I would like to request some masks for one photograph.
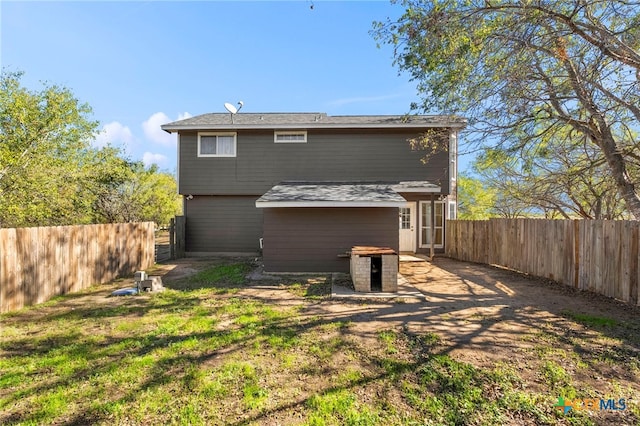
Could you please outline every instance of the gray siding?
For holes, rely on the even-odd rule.
[[[266,272],[349,272],[349,259],[337,257],[348,251],[355,245],[369,245],[390,247],[397,251],[399,243],[398,216],[398,208],[269,208],[264,210],[264,242],[263,259]]]
[[[237,131],[237,158],[197,158],[197,132],[183,132],[180,137],[179,192],[183,194],[262,194],[276,184],[285,180],[332,181],[374,181],[425,180],[441,184],[444,194],[448,193],[448,156],[447,152],[436,155],[426,165],[421,162],[425,151],[412,151],[406,139],[416,135],[415,131],[366,130],[308,130],[307,143],[274,143],[274,131]]]
[[[257,196],[195,196],[190,200],[185,200],[186,232],[186,252],[259,252],[259,239],[262,235],[262,210],[255,207]]]

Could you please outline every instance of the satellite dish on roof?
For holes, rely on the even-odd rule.
[[[230,103],[224,103],[224,106],[226,110],[232,114],[236,114],[238,110],[237,109],[235,106]]]
[[[233,124],[233,116],[242,108],[244,104],[242,100],[238,102],[239,107],[237,108],[233,105],[230,103],[224,103],[224,106],[227,111],[231,114],[231,121]]]

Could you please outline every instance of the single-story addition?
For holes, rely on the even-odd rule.
[[[429,253],[444,248],[445,219],[456,217],[456,169],[458,132],[467,124],[463,118],[451,116],[329,116],[323,113],[239,113],[232,116],[228,114],[206,114],[163,125],[162,129],[178,134],[178,188],[184,199],[184,213],[186,217],[186,250],[188,254],[215,253],[237,254],[262,252],[265,272],[349,272],[348,251],[354,246],[383,246],[400,252]],[[448,135],[448,146],[424,162],[425,152],[412,149],[408,141],[435,127]]]

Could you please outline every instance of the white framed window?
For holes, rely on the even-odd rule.
[[[448,219],[453,220],[455,220],[457,217],[457,209],[456,211],[457,206],[456,201],[449,201],[449,215]]]
[[[411,229],[411,209],[408,207],[402,207],[398,210],[400,210],[400,229],[407,230],[407,229]]]
[[[274,131],[274,143],[307,143],[307,131]]]
[[[198,157],[236,157],[236,133],[213,133],[203,132],[198,134]]]

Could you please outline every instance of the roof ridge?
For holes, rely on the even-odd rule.
[[[412,128],[421,129],[438,127],[463,128],[467,125],[467,120],[462,117],[454,115],[409,115],[403,114],[389,115],[342,115],[332,116],[322,112],[297,112],[293,113],[273,112],[244,112],[235,114],[211,112],[164,124],[160,127],[167,132],[186,130],[251,129],[303,129],[356,128],[360,129],[393,128]]]

